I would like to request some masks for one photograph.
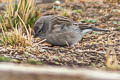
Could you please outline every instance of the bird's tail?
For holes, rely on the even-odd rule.
[[[108,32],[110,31],[102,28],[91,27],[92,30],[95,31],[101,31]]]
[[[108,32],[110,31],[102,28],[98,28],[94,25],[96,24],[92,24],[82,23],[73,23],[79,25],[80,29],[82,30],[89,29],[93,31],[101,31]]]

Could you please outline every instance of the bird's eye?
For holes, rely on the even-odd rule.
[[[39,30],[38,33],[41,33],[42,31],[43,30]]]
[[[37,34],[43,32],[41,30],[38,30],[34,32],[37,33]]]

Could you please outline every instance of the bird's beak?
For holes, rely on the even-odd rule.
[[[37,38],[39,36],[36,34],[34,34],[33,38]]]

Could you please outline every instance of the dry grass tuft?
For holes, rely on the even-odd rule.
[[[109,47],[109,48],[106,53],[106,68],[110,70],[120,70],[120,65],[118,64],[119,62],[117,58],[116,52],[115,51],[113,47]],[[111,40],[108,41],[111,45],[112,41]]]
[[[22,33],[21,29],[19,29],[15,28],[13,31],[9,32],[3,32],[2,41],[4,45],[11,45],[15,47],[22,47],[31,46],[32,44],[32,38],[30,35],[29,37]]]
[[[120,3],[120,0],[104,0],[105,2],[116,3]]]
[[[0,22],[1,22],[0,26],[2,30],[3,34],[2,41],[5,45],[23,46],[24,47],[30,45],[32,45],[32,39],[31,30],[30,30],[33,26],[35,21],[37,20],[39,16],[37,16],[37,11],[35,7],[35,3],[34,0],[19,0],[19,2],[16,2],[13,4],[12,0],[8,0],[9,5],[6,7],[6,11],[5,15],[0,18]]]
[[[19,0],[19,2],[17,2],[14,4],[10,1],[12,0],[9,0],[9,5],[7,7],[7,14],[6,14],[8,19],[8,23],[9,22],[11,27],[16,27],[16,24],[18,24],[22,21],[20,20],[22,19],[24,23],[25,23],[27,27],[30,25],[32,27],[37,18],[38,18],[36,12],[37,12],[35,7],[35,3],[34,0]],[[18,16],[18,15],[22,18],[20,19]]]

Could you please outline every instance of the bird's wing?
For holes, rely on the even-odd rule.
[[[54,16],[54,17],[50,19],[49,26],[49,30],[47,31],[51,32],[55,29],[60,28],[62,29],[67,26],[68,28],[69,26],[70,25],[74,22],[72,20],[66,17],[62,16]],[[56,25],[57,25],[57,26],[56,27]],[[58,27],[58,25],[59,25],[59,26]]]

